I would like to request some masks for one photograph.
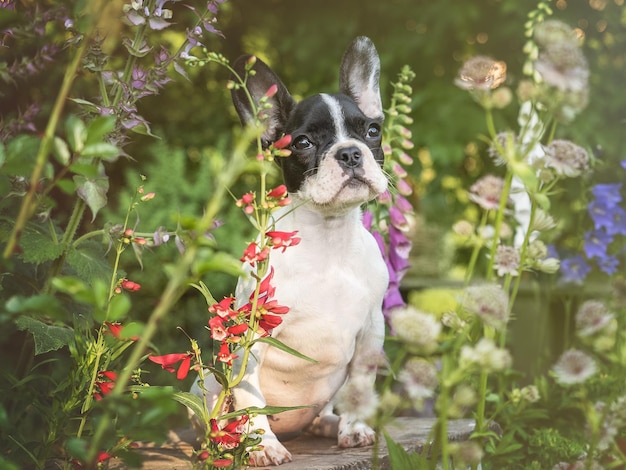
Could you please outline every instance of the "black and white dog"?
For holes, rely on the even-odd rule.
[[[264,450],[251,453],[251,460],[256,465],[280,464],[291,460],[291,455],[276,437],[305,431],[337,438],[339,447],[367,446],[374,442],[374,431],[349,411],[355,407],[342,404],[341,400],[357,399],[340,391],[374,387],[375,363],[382,353],[384,326],[381,305],[388,283],[387,269],[375,240],[362,225],[360,206],[387,190],[387,179],[382,170],[383,152],[381,147],[383,112],[379,89],[380,60],[373,44],[367,37],[357,37],[345,52],[340,69],[340,94],[316,94],[297,104],[276,74],[259,59],[246,86],[257,103],[272,85],[278,85],[278,91],[272,98],[262,142],[268,145],[286,134],[292,135],[291,156],[278,159],[293,203],[275,215],[276,231],[297,232],[301,243],[284,251],[274,250],[269,261],[274,271],[275,300],[291,309],[271,335],[290,347],[318,361],[315,365],[263,343],[255,343],[244,381],[234,390],[235,410],[253,406],[312,406],[267,417],[262,415],[254,418],[254,428],[264,428],[261,444]],[[244,123],[254,120],[253,111],[243,90],[233,90],[233,99],[237,112]],[[248,299],[254,280],[241,278],[237,288],[237,299]],[[219,385],[210,377],[205,384],[206,390],[219,392]],[[246,56],[233,66],[243,76]]]

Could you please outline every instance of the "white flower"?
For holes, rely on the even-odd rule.
[[[374,389],[371,377],[367,375],[360,374],[351,377],[339,391],[337,395],[337,407],[340,412],[346,414],[355,419],[365,420],[374,414],[378,405],[378,397]]]
[[[425,399],[432,397],[438,382],[437,371],[434,365],[430,362],[421,358],[413,357],[407,361],[402,370],[398,376],[398,380],[402,383],[410,398],[420,404]]]
[[[467,288],[462,299],[462,307],[469,313],[479,316],[484,323],[500,330],[507,326],[509,314],[509,301],[507,293],[497,284],[486,284]]]
[[[461,347],[459,362],[462,367],[477,367],[489,373],[503,370],[511,366],[512,360],[510,353],[505,349],[501,349],[497,347],[492,339],[488,338],[481,338],[474,347],[466,345]]]
[[[405,343],[411,351],[427,354],[433,353],[437,346],[438,338],[442,328],[441,324],[433,315],[422,312],[410,306],[406,306],[408,307],[395,309],[390,318],[390,322],[393,330],[398,338]]]
[[[561,176],[576,177],[580,175],[589,168],[589,163],[590,157],[586,150],[579,146],[567,140],[556,139],[552,141],[546,149],[546,159],[545,163],[546,167],[554,169],[557,174]]]
[[[590,336],[604,329],[613,320],[614,316],[602,302],[593,300],[590,300],[583,303],[580,307],[575,318],[577,333],[580,337],[585,337]]]
[[[553,368],[553,372],[555,373],[557,382],[563,385],[569,385],[582,383],[595,374],[597,370],[596,362],[590,356],[579,350],[572,349],[563,353]]]
[[[519,275],[520,261],[520,254],[517,248],[511,246],[499,245],[496,251],[494,262],[494,267],[499,277],[508,274],[515,276]]]

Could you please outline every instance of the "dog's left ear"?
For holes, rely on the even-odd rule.
[[[368,37],[360,36],[353,41],[344,54],[340,69],[340,91],[353,99],[366,116],[376,119],[384,117],[379,87],[380,67],[380,59],[373,43]]]
[[[240,88],[234,88],[231,93],[234,105],[243,125],[249,125],[258,117],[256,113],[261,100],[271,87],[276,86],[275,94],[269,97],[266,102],[271,106],[260,111],[266,128],[261,137],[264,149],[282,136],[285,124],[295,104],[294,100],[283,83],[270,67],[261,60],[256,58],[253,66],[250,70],[248,65],[253,58],[252,56],[242,56],[233,63],[233,68],[237,76],[237,81],[247,76],[246,89]],[[250,98],[254,101],[254,105],[250,102]]]

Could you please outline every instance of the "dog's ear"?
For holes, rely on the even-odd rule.
[[[241,120],[244,125],[254,123],[255,119],[258,119],[267,126],[261,137],[264,148],[281,137],[284,131],[285,124],[291,111],[295,105],[295,101],[279,78],[264,62],[257,58],[251,69],[247,71],[250,62],[256,59],[251,56],[242,56],[232,65],[239,78],[243,79],[247,76],[246,87],[250,95],[241,87],[233,89],[231,94],[235,108]],[[261,99],[274,84],[278,87],[275,94],[267,99],[266,103],[272,106],[259,110],[259,103]],[[250,96],[254,102],[254,106],[250,101]],[[234,80],[239,83],[238,79]]]
[[[340,91],[353,99],[365,115],[371,118],[384,118],[379,86],[380,68],[380,60],[374,44],[369,38],[362,36],[356,38],[344,53],[340,69]]]

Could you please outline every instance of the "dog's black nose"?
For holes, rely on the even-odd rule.
[[[347,168],[354,168],[360,166],[362,162],[363,157],[361,151],[357,147],[353,146],[352,147],[342,148],[338,150],[335,157],[340,163]]]

